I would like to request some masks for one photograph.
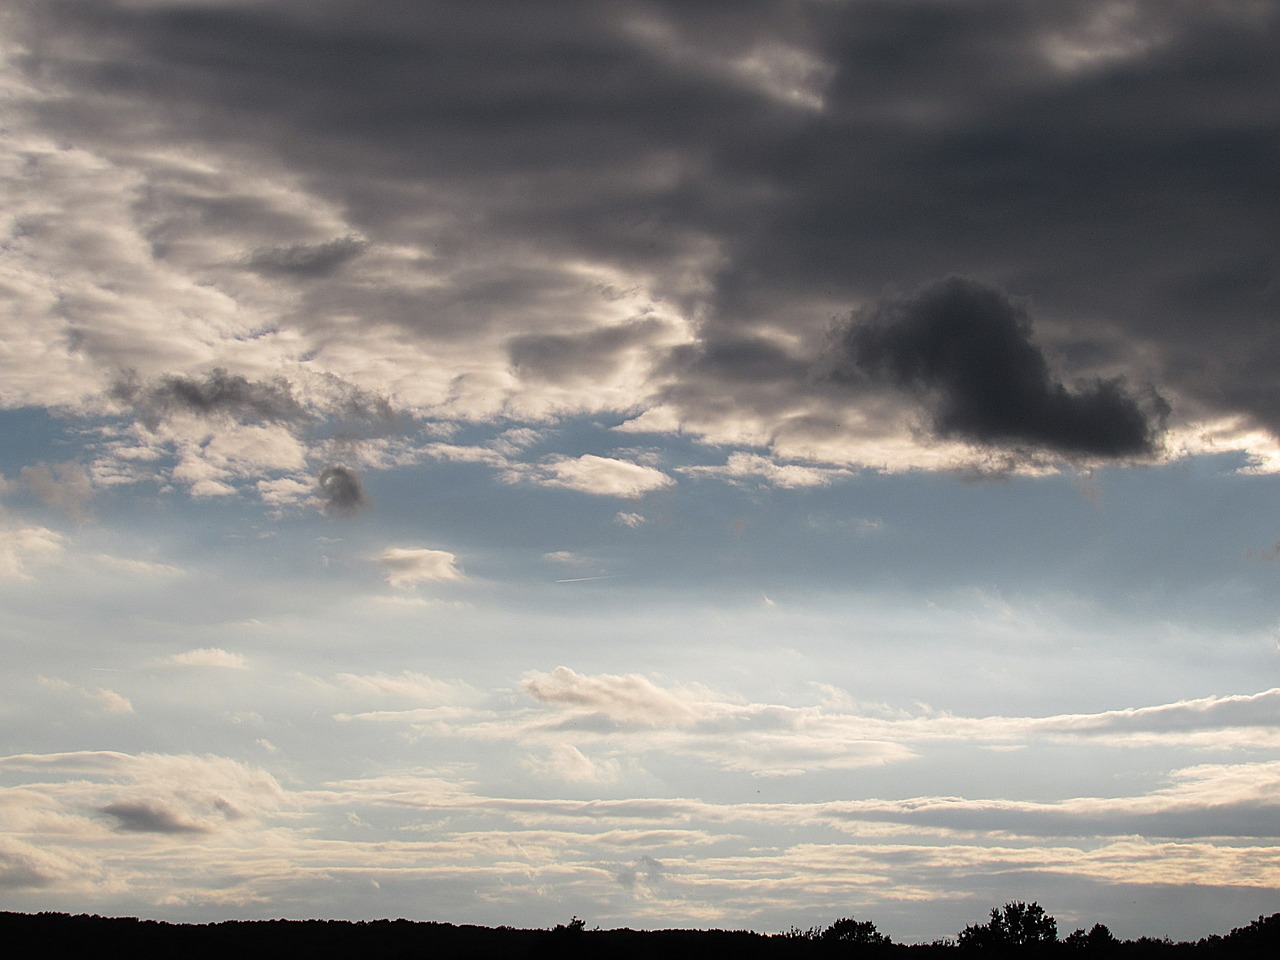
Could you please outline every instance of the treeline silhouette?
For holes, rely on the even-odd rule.
[[[870,921],[842,917],[826,928],[793,929],[775,935],[748,931],[591,929],[578,917],[549,929],[525,929],[400,920],[352,921],[304,920],[228,921],[203,925],[46,912],[35,914],[0,912],[0,941],[16,956],[81,958],[117,954],[133,957],[234,960],[355,958],[359,960],[523,960],[586,960],[598,957],[613,960],[636,960],[726,957],[742,960],[907,960],[1024,957],[1059,960],[1110,958],[1117,960],[1280,957],[1280,912],[1228,932],[1187,943],[1151,937],[1120,941],[1103,923],[1059,937],[1056,920],[1037,904],[1014,901],[991,911],[988,921],[964,927],[957,937],[910,945],[893,942]]]

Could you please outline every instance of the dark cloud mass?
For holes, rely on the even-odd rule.
[[[340,464],[324,468],[319,474],[318,483],[320,493],[326,513],[351,516],[366,506],[368,502],[358,476],[350,469]]]
[[[292,421],[306,418],[305,410],[295,397],[289,382],[281,378],[253,382],[243,376],[216,367],[202,379],[174,375],[164,376],[144,385],[131,380],[118,382],[112,391],[116,397],[137,406],[146,420],[155,421],[164,415],[176,412],[184,412],[207,416],[224,415],[240,420],[259,421]]]
[[[1027,308],[998,290],[969,279],[953,277],[930,284],[910,298],[883,303],[848,327],[838,345],[848,355],[837,363],[837,372],[852,367],[873,377],[885,377],[897,385],[917,392],[931,408],[938,434],[989,444],[1030,445],[1060,454],[1117,457],[1151,453],[1167,408],[1161,399],[1153,396],[1146,411],[1118,380],[1096,381],[1072,392],[1054,378],[1042,350],[1034,343]]]
[[[748,412],[770,429],[811,415],[812,384],[798,371],[814,358],[831,318],[882,294],[948,275],[976,276],[1034,297],[1038,316],[1055,331],[1053,357],[1085,358],[1055,373],[1012,306],[953,285],[892,309],[843,345],[854,368],[929,396],[939,434],[989,444],[1103,458],[1153,453],[1163,407],[1122,386],[1151,382],[1172,402],[1171,426],[1224,415],[1280,431],[1279,192],[1273,187],[1280,137],[1280,2],[967,0],[699,3],[570,0],[410,5],[384,0],[238,4],[50,0],[20,5],[13,24],[28,80],[61,92],[23,109],[58,137],[115,155],[180,144],[227,162],[267,156],[345,218],[348,234],[322,244],[279,237],[244,246],[251,271],[324,289],[289,321],[321,344],[334,332],[394,323],[407,347],[485,340],[503,343],[526,388],[553,382],[589,391],[645,333],[635,327],[593,332],[565,297],[583,265],[608,267],[696,326],[697,341],[656,365],[660,395],[681,410],[731,424]],[[287,408],[223,376],[222,382],[172,379],[155,392],[153,404],[267,417]],[[347,277],[388,249],[414,249],[443,282],[357,283]]]

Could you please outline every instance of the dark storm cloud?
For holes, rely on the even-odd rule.
[[[911,298],[883,303],[848,327],[837,346],[846,355],[837,360],[837,376],[851,368],[918,393],[931,408],[937,434],[985,444],[1028,445],[1061,454],[1118,457],[1151,453],[1167,408],[1158,397],[1152,399],[1150,415],[1119,381],[1096,381],[1072,392],[1054,378],[1042,350],[1033,342],[1030,320],[1024,306],[995,289],[972,280],[954,277],[928,285]]]
[[[911,290],[925,277],[956,273],[980,275],[1033,294],[1042,312],[1083,341],[1118,332],[1104,363],[1130,363],[1135,346],[1163,367],[1162,376],[1186,398],[1218,411],[1247,412],[1276,430],[1280,425],[1280,344],[1265,330],[1280,304],[1275,255],[1280,234],[1280,195],[1268,186],[1280,148],[1277,4],[1137,4],[1108,29],[1102,4],[850,3],[833,22],[824,48],[842,65],[827,93],[827,112],[773,150],[747,152],[736,157],[788,191],[788,202],[772,206],[719,279],[720,315],[756,318],[760,292],[785,288],[798,297],[816,289],[865,296],[888,286]],[[1055,43],[1060,57],[1079,56],[1076,64],[1054,65]]]
[[[296,244],[283,247],[272,247],[256,251],[245,261],[248,267],[263,274],[304,278],[317,278],[327,276],[363,253],[368,245],[366,240],[353,236],[346,236],[321,244]]]
[[[562,281],[554,272],[485,258],[503,250],[606,263],[652,279],[656,294],[697,320],[704,343],[677,357],[671,397],[696,406],[710,396],[726,418],[736,409],[787,410],[790,358],[755,335],[757,326],[788,328],[799,340],[820,341],[822,320],[891,289],[912,289],[931,276],[973,275],[1034,296],[1038,313],[1055,331],[1054,356],[1077,360],[1061,374],[1076,390],[1037,373],[1036,347],[1004,341],[1022,378],[1003,414],[957,371],[906,377],[945,395],[937,426],[954,436],[1106,456],[1149,451],[1157,422],[1113,378],[1124,369],[1177,401],[1176,415],[1242,414],[1280,434],[1280,342],[1273,330],[1280,299],[1280,195],[1273,183],[1280,148],[1280,3],[1012,0],[852,0],[846,3],[497,2],[480,4],[282,3],[261,6],[49,2],[21,23],[22,63],[34,79],[53,78],[72,94],[35,107],[43,123],[69,137],[130,146],[157,128],[173,139],[280,157],[371,241],[430,243],[458,286],[351,300],[353,315],[381,309],[407,332],[468,337]],[[506,331],[513,361],[535,378],[578,377],[592,356],[615,357],[603,343],[561,356],[559,333],[525,322]],[[348,240],[313,246],[284,244],[255,254],[257,270],[319,278],[359,253]],[[887,333],[875,365],[902,380],[909,350]],[[700,250],[716,251],[702,283],[685,283],[689,265]],[[421,236],[424,210],[446,225]]]
[[[622,326],[605,328],[578,335],[550,334],[526,334],[512,338],[507,345],[512,365],[523,377],[562,381],[577,377],[606,375],[616,369],[626,349],[642,344],[662,330],[662,324],[656,321],[639,320]]]
[[[294,421],[305,419],[306,412],[294,395],[290,384],[282,378],[254,381],[216,367],[202,379],[174,375],[164,376],[143,385],[131,379],[118,382],[112,390],[114,396],[137,407],[144,421],[152,425],[165,415],[180,412],[209,416],[222,415],[245,421]]]
[[[319,474],[318,485],[326,513],[352,516],[368,503],[358,476],[350,469],[340,464],[324,468]]]
[[[809,376],[808,365],[801,359],[795,358],[777,345],[758,337],[726,336],[705,340],[699,344],[680,347],[673,351],[670,360],[670,368],[696,380],[707,374],[719,380],[759,384],[776,381],[800,381]]]
[[[167,834],[200,833],[208,832],[206,828],[183,819],[172,811],[160,805],[143,802],[119,802],[100,807],[100,812],[113,817],[117,820],[121,830],[132,832],[160,833]]]

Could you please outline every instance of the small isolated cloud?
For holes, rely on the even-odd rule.
[[[971,279],[951,277],[927,285],[910,298],[883,302],[848,326],[839,339],[834,379],[853,380],[863,375],[915,393],[930,410],[937,435],[982,444],[1031,447],[1066,456],[1124,457],[1152,453],[1168,412],[1168,403],[1154,394],[1141,401],[1119,380],[1096,380],[1072,390],[1055,379],[1043,351],[1032,339],[1031,322],[1024,304],[995,288]]]
[[[457,565],[455,555],[451,552],[422,548],[397,548],[389,548],[377,559],[386,571],[387,582],[394,587],[406,588],[424,582],[461,580],[464,574]]]
[[[195,649],[163,658],[162,663],[167,665],[189,667],[241,670],[247,669],[246,659],[242,654],[229,652],[220,648],[209,647]]]
[[[623,526],[633,529],[637,528],[647,522],[646,518],[640,514],[632,512],[619,511],[614,518],[615,522]]]
[[[350,469],[341,465],[335,465],[324,468],[319,474],[318,483],[324,511],[330,514],[353,515],[368,503],[358,476]]]
[[[543,560],[551,563],[574,566],[582,564],[586,559],[570,551],[561,550],[544,553],[542,557]]]
[[[0,579],[32,580],[30,571],[34,568],[56,562],[61,557],[66,540],[62,535],[43,527],[28,527],[8,530],[0,529]]]
[[[638,498],[652,491],[672,486],[675,482],[670,476],[655,468],[628,461],[587,454],[576,458],[565,457],[555,458],[543,464],[534,481],[544,486],[559,487],[596,495]]]

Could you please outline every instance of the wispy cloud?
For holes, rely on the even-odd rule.
[[[227,651],[221,648],[207,647],[192,650],[162,658],[160,662],[166,665],[186,667],[238,670],[248,670],[248,662],[243,654]]]

